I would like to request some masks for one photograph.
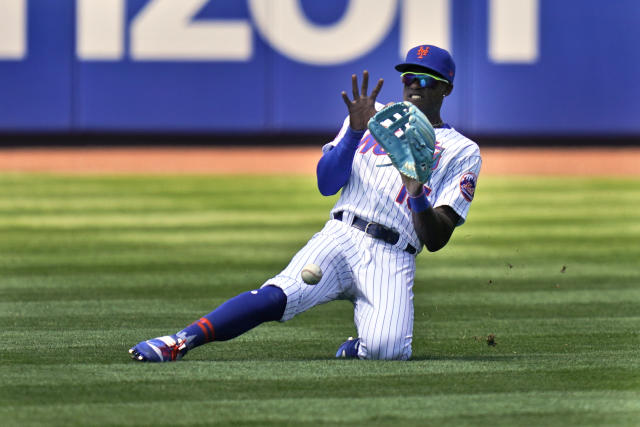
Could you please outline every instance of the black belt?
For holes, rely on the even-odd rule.
[[[358,229],[375,238],[390,244],[395,245],[399,240],[400,234],[380,224],[367,221],[358,217],[354,216],[351,226]],[[404,250],[411,254],[416,254],[417,250],[409,243]],[[343,211],[340,211],[333,214],[333,218],[340,221],[343,221]]]

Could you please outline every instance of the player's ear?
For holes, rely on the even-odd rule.
[[[449,96],[451,93],[453,89],[453,85],[451,84],[447,84],[443,94],[443,97]]]

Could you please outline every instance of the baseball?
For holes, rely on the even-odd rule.
[[[321,269],[318,265],[312,263],[307,265],[302,269],[301,274],[302,279],[306,284],[313,285],[317,284],[322,278],[323,273]]]

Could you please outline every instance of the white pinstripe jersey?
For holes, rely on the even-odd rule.
[[[417,248],[422,247],[414,228],[411,213],[408,207],[408,196],[401,180],[399,172],[392,166],[389,158],[368,131],[366,131],[354,156],[351,176],[343,188],[341,195],[331,212],[346,211],[367,220],[382,224],[399,232],[405,241]],[[436,151],[441,151],[441,157],[435,167],[427,187],[428,198],[433,207],[448,205],[461,217],[458,226],[464,223],[474,194],[478,176],[481,166],[481,157],[478,145],[450,127],[435,128],[436,142]],[[344,120],[342,128],[334,140],[323,147],[324,153],[341,140],[349,125],[349,117]],[[376,103],[377,110],[383,108],[382,104]]]

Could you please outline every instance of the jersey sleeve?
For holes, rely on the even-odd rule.
[[[326,144],[322,147],[322,152],[325,153],[335,147],[338,143],[344,136],[350,124],[349,116],[347,116],[343,122],[343,124],[340,130],[334,139],[330,142]]]
[[[458,160],[453,162],[442,181],[442,186],[438,192],[438,197],[433,206],[436,207],[445,205],[449,206],[459,215],[460,219],[457,226],[461,225],[465,222],[467,214],[474,196],[478,178],[482,162],[479,151],[476,149],[473,153]]]

